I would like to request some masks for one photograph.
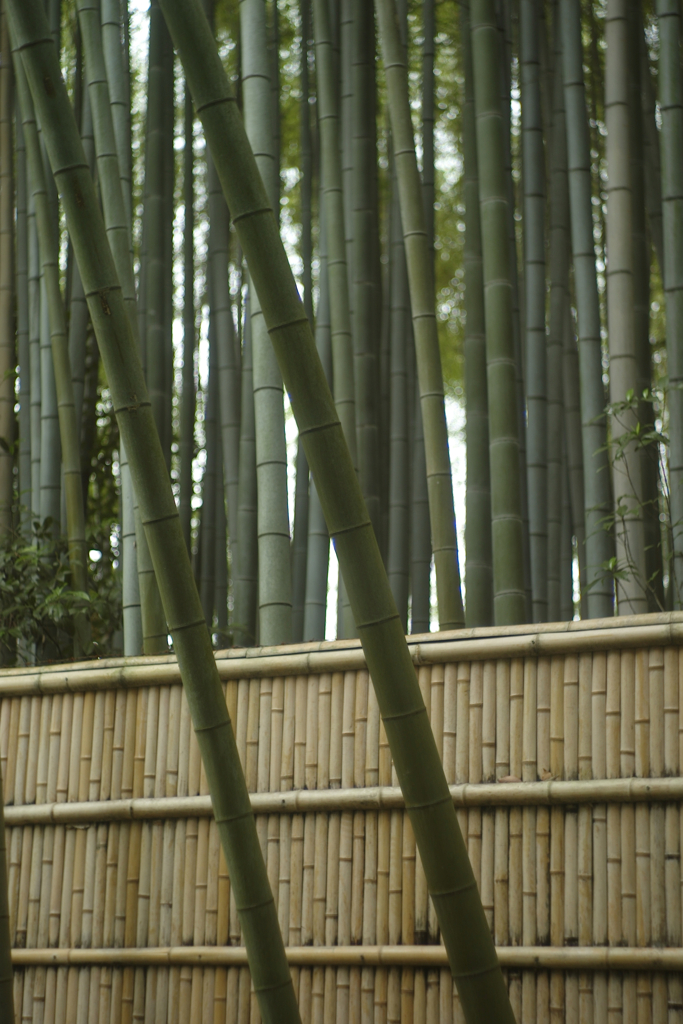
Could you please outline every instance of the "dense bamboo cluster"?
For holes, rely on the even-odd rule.
[[[282,221],[300,285],[405,630],[553,620],[679,607],[678,554],[681,519],[676,180],[680,145],[679,11],[675,4],[643,13],[619,2],[583,11],[579,3],[464,1],[447,10],[386,0],[375,7],[346,0],[213,0],[205,5],[229,69],[271,204]],[[50,16],[90,169],[97,177],[103,211],[209,631],[218,645],[289,642],[357,632],[344,582],[332,585],[329,542],[301,440],[297,441],[256,290],[188,92],[183,103],[175,83],[184,81],[158,3],[150,4],[147,38],[122,2],[80,3],[69,17],[54,0]],[[42,188],[34,150],[46,151],[13,69],[4,14],[0,74],[0,502],[4,535],[70,544],[72,589],[92,596],[103,579],[114,597],[111,613],[70,612],[69,626],[24,643],[14,634],[2,657],[39,660],[79,649],[130,653],[166,651],[168,631],[124,447],[115,424],[72,245],[68,245],[50,175]],[[447,423],[460,393],[462,331],[467,448],[465,548],[459,555],[456,526]]]
[[[643,738],[632,765],[626,733],[644,722],[658,658],[621,660],[618,705],[605,712],[594,688],[578,733],[581,675],[560,678],[553,656],[560,632],[539,625],[683,608],[683,282],[680,278],[683,99],[680,5],[568,0],[421,0],[153,0],[144,14],[121,0],[0,0],[0,559],[0,663],[35,667],[69,657],[115,655],[176,656],[215,813],[235,900],[224,921],[244,933],[259,1006],[266,1021],[299,1018],[276,912],[284,876],[274,874],[265,819],[253,820],[239,756],[241,720],[228,713],[212,651],[338,639],[339,662],[364,659],[375,690],[363,684],[396,779],[353,781],[355,787],[397,784],[425,868],[415,881],[426,936],[443,939],[465,1017],[512,1018],[494,946],[663,942],[656,894],[636,911],[623,893],[646,887],[643,849],[627,846],[642,826],[658,844],[659,809],[623,807],[606,792],[604,817],[555,799],[510,801],[489,809],[492,878],[501,879],[509,839],[521,890],[493,917],[482,866],[473,858],[466,790],[457,816],[449,784],[492,781],[504,763],[519,785],[575,778],[594,760],[593,781],[648,773],[659,755]],[[530,647],[551,657],[547,674],[483,673],[497,704],[492,729],[507,734],[494,770],[460,778],[442,769],[446,740],[428,726],[439,710],[404,638],[440,628],[508,627],[513,659]],[[606,833],[608,902],[617,898],[615,835],[626,845],[621,916],[581,928],[590,829],[594,851]],[[510,986],[514,1008],[578,1006],[588,990],[550,972],[547,989]],[[524,858],[524,831],[559,838],[533,855],[549,874],[547,929],[523,902],[546,899]],[[572,932],[552,890],[562,859],[579,905]],[[450,471],[459,405],[466,413],[466,489]],[[338,945],[389,946],[412,939],[377,935],[364,921]],[[490,755],[475,701],[459,726]],[[620,996],[612,983],[593,986],[594,1006],[616,1011]],[[69,801],[109,800],[81,781]],[[370,1014],[370,974],[359,972],[359,998]],[[617,755],[610,725],[617,714],[627,715]],[[514,628],[538,622],[538,640],[520,640]],[[31,717],[27,743],[46,741],[44,727]],[[116,800],[175,796],[130,790]],[[131,1006],[147,983],[138,971]],[[261,791],[285,785],[263,775]],[[177,884],[161,871],[159,892]],[[455,524],[462,496],[466,523]],[[0,990],[10,969],[0,961]]]

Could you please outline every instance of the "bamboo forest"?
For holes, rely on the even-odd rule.
[[[676,0],[0,0],[0,785],[0,1021],[276,1024],[456,1024],[683,1020],[683,783],[683,358],[683,22]]]

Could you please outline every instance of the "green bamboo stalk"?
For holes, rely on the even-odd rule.
[[[109,75],[106,67],[99,13],[99,3],[92,0],[78,0],[79,24],[84,45],[86,74],[88,89],[86,99],[93,113],[94,146],[106,228],[134,338],[139,344],[138,329],[139,324],[132,259],[132,236],[123,178],[120,172],[119,153],[123,155],[124,168],[129,139],[125,131],[116,133],[113,112],[119,104],[111,104],[109,78],[125,76],[122,62],[110,61]],[[124,649],[127,654],[162,653],[167,649],[167,632],[153,575],[150,571],[149,556],[143,551],[146,543],[140,522],[136,522],[135,503],[125,443],[121,441],[121,489],[123,549],[123,585],[126,592],[124,626]],[[140,579],[139,554],[146,578],[144,585]],[[141,605],[143,596],[148,603],[143,612]]]
[[[281,374],[270,345],[258,295],[251,293],[251,317],[257,477],[258,493],[259,634],[261,644],[285,643],[291,641],[291,566],[284,411]],[[269,184],[269,198],[274,209],[278,209],[279,175],[275,152],[272,119],[272,101],[266,39],[266,17],[265,0],[240,0],[240,27],[242,46],[243,111],[246,130],[254,148],[262,175]]]
[[[69,303],[69,354],[71,366],[77,424],[81,423],[83,407],[83,397],[85,381],[85,359],[89,320],[89,316],[81,279],[75,260],[72,259],[71,288]],[[95,172],[95,153],[92,116],[89,93],[86,87],[81,102],[81,136],[91,171]]]
[[[346,259],[349,288],[349,309],[352,345],[354,326],[354,290],[352,286],[354,275],[353,157],[353,48],[354,26],[354,0],[336,0],[336,11],[338,18],[338,60],[334,65],[338,70],[337,80],[340,127],[340,148],[341,158]],[[338,587],[337,626],[337,637],[341,639],[355,637],[355,628],[348,596],[343,578],[341,578]],[[357,470],[357,436],[350,450],[354,459],[354,465]],[[351,378],[354,382],[354,426],[356,422],[355,368]],[[332,21],[332,45],[336,56],[334,37],[336,22],[334,15]],[[342,418],[344,430],[346,425]]]
[[[671,590],[675,609],[683,606],[683,263],[680,258],[683,241],[678,226],[683,216],[683,78],[680,61],[680,9],[675,0],[657,0],[656,10],[659,30],[660,47],[658,85],[662,122],[661,145],[661,180],[664,238],[664,286],[666,301],[666,332],[669,387],[667,396],[670,422],[669,479],[673,557],[671,561]]]
[[[573,594],[573,551],[572,540],[573,526],[570,493],[569,468],[567,444],[565,444],[562,456],[561,487],[561,519],[559,561],[560,565],[559,598],[560,621],[565,622],[571,621],[574,617]]]
[[[252,646],[256,643],[257,629],[258,582],[258,545],[256,521],[257,511],[257,491],[251,333],[250,298],[248,294],[244,312],[243,349],[241,384],[241,412],[237,523],[237,552],[234,573],[234,641],[236,646]]]
[[[436,26],[435,21],[435,7],[434,0],[424,0],[423,9],[422,82],[421,111],[422,133],[422,185],[425,215],[425,225],[433,264],[435,247],[434,207],[435,200],[434,133],[435,114],[434,105],[434,71]]]
[[[102,46],[110,97],[111,115],[113,123],[122,189],[128,227],[132,231],[132,175],[130,74],[126,42],[128,33],[128,5],[120,0],[101,0],[101,26]]]
[[[273,174],[272,196],[275,202],[274,208],[279,221],[280,213],[280,200],[281,184],[280,180],[281,140],[280,91],[280,52],[279,15],[278,0],[269,0],[267,15],[267,49],[271,98],[271,119],[274,161],[272,170]]]
[[[224,467],[221,432],[217,431],[217,438],[215,504],[215,587],[214,594],[215,630],[217,635],[218,647],[225,647],[229,641],[228,632],[228,538],[224,475]]]
[[[171,270],[166,264],[166,215],[165,204],[166,148],[165,144],[166,126],[165,108],[168,85],[165,64],[165,52],[167,33],[157,0],[152,0],[149,17],[149,53],[145,158],[144,243],[145,278],[144,286],[145,302],[145,336],[146,368],[151,400],[167,464],[170,465],[170,440],[167,435],[167,392],[171,384],[171,373],[167,358],[165,330],[166,300],[166,279]]]
[[[490,447],[494,612],[496,624],[523,622],[526,616],[523,530],[519,464],[519,424],[516,397],[517,376],[512,321],[512,292],[504,159],[503,127],[497,72],[501,58],[492,0],[472,0],[470,5],[479,181],[485,304]]]
[[[309,471],[302,442],[297,442],[297,451],[295,463],[295,489],[293,534],[291,551],[292,567],[292,642],[301,642],[303,637],[306,579],[306,563],[308,548],[308,531],[310,498],[309,489]]]
[[[628,99],[629,105],[630,171],[631,175],[634,309],[634,330],[638,368],[637,393],[639,399],[638,416],[643,438],[654,432],[655,414],[652,401],[642,397],[652,388],[652,376],[650,334],[650,275],[652,258],[650,238],[647,231],[644,130],[642,111],[641,40],[645,37],[641,9],[637,4],[628,6],[629,88]],[[641,441],[640,445],[645,561],[646,596],[649,612],[663,608],[663,568],[661,554],[658,483],[659,473],[659,447],[657,443]]]
[[[128,453],[145,526],[205,768],[244,937],[261,1014],[266,1024],[285,1021],[297,1024],[300,1020],[243,773],[183,535],[137,352],[98,206],[52,40],[48,36],[41,0],[7,0],[17,45],[21,52],[45,134],[51,164],[62,195],[66,217],[80,268],[112,395],[114,407]],[[218,59],[208,24],[204,21],[205,35]]]
[[[17,103],[16,129],[16,285],[17,307],[17,349],[20,382],[19,403],[19,499],[21,510],[21,528],[23,536],[29,539],[31,531],[30,501],[31,495],[31,430],[30,407],[30,359],[28,317],[28,195],[26,152],[22,126]]]
[[[173,437],[174,350],[173,345],[174,295],[173,267],[174,263],[174,244],[173,240],[174,222],[175,159],[174,141],[175,121],[175,56],[168,32],[164,32],[162,37],[163,43],[162,58],[163,80],[163,131],[162,135],[163,157],[163,189],[162,193],[163,211],[163,262],[164,272],[163,317],[164,387],[164,448],[167,453],[167,462],[170,466]]]
[[[358,469],[361,486],[375,530],[379,530],[380,519],[379,426],[379,377],[378,350],[380,297],[376,286],[377,282],[374,263],[378,248],[377,232],[378,228],[376,204],[377,144],[374,98],[376,89],[375,74],[375,39],[373,6],[365,0],[352,0],[352,85],[351,116],[353,137],[351,188],[352,192],[353,268],[352,281],[354,320],[353,340],[356,400],[356,422]]]
[[[299,9],[301,28],[300,84],[301,99],[299,107],[301,178],[301,242],[303,298],[307,316],[313,323],[312,270],[312,221],[313,169],[309,78],[310,0],[300,0]],[[295,500],[292,551],[292,640],[299,643],[303,637],[309,509],[309,472],[301,439],[297,443]]]
[[[349,286],[354,278],[353,263],[353,192],[352,188],[353,166],[353,75],[352,56],[353,48],[354,0],[338,0],[339,22],[339,69],[338,74],[340,133],[340,147],[342,168],[343,201],[347,265]],[[349,287],[349,297],[351,317],[351,326],[353,331],[353,289]]]
[[[40,320],[39,259],[37,231],[35,221],[35,204],[29,187],[27,224],[28,242],[29,355],[30,395],[31,482],[30,497],[30,507],[32,519],[39,519],[40,515],[41,396],[40,375]]]
[[[125,446],[121,442],[121,514],[122,524],[124,653],[138,653],[142,650],[163,652],[167,647],[167,633],[156,582],[154,578],[146,540],[133,490]],[[127,228],[131,267],[133,260],[132,225],[132,176],[130,74],[128,54],[128,8],[118,0],[101,0],[101,27],[102,57],[110,101],[101,107],[101,114],[108,124],[107,106],[110,111],[125,219]],[[130,315],[137,317],[133,329],[139,345],[140,312],[132,302],[135,292],[134,281],[130,280],[127,286]],[[143,612],[140,593],[146,594],[147,605]],[[122,279],[128,280],[128,271],[121,271]],[[107,130],[111,141],[111,129]],[[141,574],[145,577],[143,585]]]
[[[516,191],[513,175],[512,134],[512,114],[513,10],[517,7],[508,0],[497,0],[497,24],[502,58],[499,70],[500,96],[503,131],[505,197],[507,201],[507,225],[511,289],[512,331],[516,376],[519,464],[520,480],[519,484],[522,522],[522,547],[526,610],[525,621],[530,621],[532,614],[532,592],[529,524],[529,509],[526,441],[525,356],[523,349],[522,306],[515,219]]]
[[[565,449],[563,394],[563,346],[569,297],[569,205],[566,136],[560,27],[556,8],[553,20],[552,111],[550,162],[549,261],[550,290],[547,353],[547,614],[549,621],[559,621],[561,616],[561,558],[556,554],[562,550],[562,533],[563,453]]]
[[[201,554],[199,593],[209,633],[213,633],[213,623],[215,588],[216,520],[217,441],[219,434],[217,423],[218,413],[218,367],[216,333],[215,323],[209,322],[209,375],[204,404],[204,426],[206,459],[202,487],[201,538],[200,550]],[[213,289],[209,287],[209,304],[213,298]]]
[[[11,529],[12,523],[14,457],[12,451],[15,429],[14,402],[14,377],[16,362],[14,339],[14,303],[15,299],[14,246],[14,184],[12,130],[13,99],[12,66],[10,56],[9,38],[4,11],[0,5],[0,536]]]
[[[529,524],[533,622],[541,622],[547,619],[548,512],[547,501],[547,404],[545,307],[546,303],[545,232],[545,160],[541,103],[538,8],[536,0],[520,0],[520,51],[522,119],[522,159],[524,198],[523,217],[524,236],[526,389],[527,415],[527,472],[529,503]]]
[[[229,282],[230,231],[229,213],[210,154],[207,158],[207,178],[209,221],[209,258],[208,263],[211,331],[215,342],[218,389],[216,400],[216,424],[221,436],[224,488],[230,534],[236,532],[239,467],[240,409],[240,376],[234,332]]]
[[[465,540],[466,554],[466,622],[467,626],[490,625],[493,621],[493,604],[491,546],[491,504],[489,458],[489,434],[486,368],[486,348],[481,233],[471,41],[469,0],[460,3],[460,32],[464,87],[462,142],[464,166],[465,244],[464,248],[465,308],[466,312],[465,335],[466,458],[467,470]]]
[[[660,142],[656,119],[656,87],[653,80],[647,43],[644,33],[640,33],[638,58],[640,74],[641,90],[640,94],[644,151],[645,196],[648,224],[662,279],[664,275],[664,251],[662,205]]]
[[[387,569],[388,580],[403,624],[404,632],[407,632],[409,584],[409,548],[410,530],[409,507],[409,472],[408,443],[409,419],[406,413],[408,407],[407,344],[411,339],[407,329],[410,319],[407,270],[394,161],[392,160],[392,188],[390,214],[390,427],[389,450],[389,523]]]
[[[183,364],[180,415],[179,462],[179,514],[188,552],[191,551],[191,502],[193,491],[192,466],[194,454],[195,403],[195,373],[194,364],[195,342],[194,263],[194,165],[193,136],[194,114],[189,89],[185,88],[183,183],[184,215],[183,274],[184,288],[183,311]]]
[[[88,594],[85,516],[81,485],[80,440],[75,412],[64,308],[60,287],[58,241],[53,232],[44,175],[44,170],[33,105],[21,58],[15,60],[15,72],[30,178],[30,186],[35,208],[41,263],[49,315],[51,354],[58,406],[59,430],[62,452],[70,569],[72,586],[75,591]],[[75,617],[76,634],[74,640],[75,656],[90,653],[90,629],[85,615],[80,614]]]
[[[40,297],[39,326],[40,391],[40,457],[39,510],[41,523],[51,520],[51,531],[54,536],[60,535],[61,519],[61,472],[62,458],[59,422],[59,409],[51,344],[51,334],[49,286],[45,278],[45,256],[41,243],[40,213],[36,202],[36,219],[39,243],[40,261],[40,273],[38,285]],[[29,146],[27,141],[27,150],[30,173],[33,173]],[[53,227],[54,221],[49,210],[50,199],[48,194],[48,217]]]
[[[388,738],[466,1019],[510,1022],[514,1020],[487,923],[401,625],[382,564],[380,553],[323,369],[316,352],[310,325],[305,315],[243,125],[209,29],[197,1],[180,5],[163,1],[163,8],[187,75],[193,95],[257,288],[300,431],[305,438],[306,452],[338,554]]]
[[[638,388],[638,370],[634,326],[633,252],[631,179],[629,155],[628,83],[631,72],[628,47],[627,4],[624,0],[608,0],[605,19],[605,120],[607,131],[607,230],[608,234],[607,291],[607,310],[610,359],[610,403],[618,407]],[[617,570],[622,574],[616,581],[617,609],[620,615],[647,612],[645,550],[641,456],[638,444],[628,436],[638,423],[636,409],[618,409],[611,417],[612,459],[612,476],[614,493]]]
[[[571,527],[576,540],[579,574],[581,617],[587,617],[586,568],[586,553],[584,475],[581,427],[579,372],[579,358],[571,307],[568,301],[565,307],[562,365],[565,448],[568,482],[568,497],[570,508]]]
[[[565,97],[571,232],[577,312],[585,507],[587,610],[590,618],[608,616],[613,613],[613,596],[611,580],[605,568],[614,554],[613,537],[606,525],[611,509],[610,475],[604,409],[606,404],[602,376],[600,307],[597,282],[593,228],[590,144],[583,69],[580,6],[579,0],[564,0],[558,7],[561,21],[563,73]]]
[[[424,209],[412,131],[406,66],[393,0],[378,0],[377,7],[383,58],[386,72],[389,109],[395,149],[395,158],[409,283],[426,455],[432,542],[436,572],[440,629],[452,629],[464,625],[464,613],[461,594],[451,474],[440,355],[435,312],[434,282],[424,221]]]
[[[313,174],[313,144],[312,140],[310,100],[311,96],[309,66],[310,46],[312,29],[311,0],[300,0],[299,5],[301,28],[300,83],[299,126],[301,173],[301,243],[303,299],[308,318],[313,322],[313,288],[312,273],[313,253],[312,230]]]
[[[413,369],[413,384],[412,390],[413,416],[411,488],[411,613],[410,632],[416,634],[429,632],[431,623],[431,576],[432,554],[429,497],[423,425],[418,381]],[[414,350],[412,320],[407,326],[410,349]]]
[[[349,233],[350,177],[344,166],[340,167],[339,154],[350,145],[348,123],[339,117],[338,87],[332,28],[328,6],[323,0],[314,0],[313,4],[320,148],[321,207],[326,239],[334,390],[335,401],[353,461],[357,467],[356,405],[351,309],[348,263],[352,250]],[[351,611],[342,580],[339,589],[339,613],[338,636],[343,639],[354,634]],[[350,43],[348,22],[343,29],[346,46]],[[350,100],[344,100],[348,109]]]
[[[307,556],[303,635],[304,641],[325,639],[330,539],[321,503],[314,482],[310,479],[310,494]],[[332,343],[330,313],[330,291],[328,266],[326,221],[323,216],[320,223],[319,248],[320,269],[319,274],[319,297],[315,323],[316,348],[322,362],[326,378],[329,382],[332,376]],[[355,431],[351,436],[355,440]]]

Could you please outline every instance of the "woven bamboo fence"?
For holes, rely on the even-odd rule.
[[[683,1014],[682,890],[680,865],[683,744],[683,614],[441,634],[415,638],[412,654],[519,1022],[682,1022]],[[0,754],[5,792],[17,1022],[157,1022],[257,1024],[259,1017],[203,773],[174,659],[169,656],[0,672]],[[459,1024],[462,1018],[364,661],[357,641],[219,653],[218,658],[305,1024]]]

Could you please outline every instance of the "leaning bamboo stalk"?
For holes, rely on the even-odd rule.
[[[234,740],[182,534],[146,391],[90,176],[85,167],[82,150],[53,47],[42,30],[45,17],[39,5],[13,4],[10,8],[22,56],[28,68],[54,168],[64,192],[65,206],[93,319],[103,352],[116,408],[127,449],[155,562],[161,574],[161,562],[168,558],[166,572],[174,576],[162,576],[165,596],[174,598],[165,604],[188,685],[188,693],[216,802],[216,812],[236,888],[244,887],[240,894],[243,924],[251,950],[265,920],[271,937],[263,971],[254,963],[256,989],[261,991],[264,1015],[287,1016],[298,1021],[288,968],[277,935],[276,918],[246,792],[236,760]],[[221,780],[231,775],[235,781],[227,794]],[[49,96],[41,83],[51,80],[55,87]],[[202,688],[192,683],[199,671]],[[135,410],[136,428],[131,421],[131,405]],[[233,842],[234,831],[239,831],[240,840]],[[250,907],[264,907],[256,915]],[[126,357],[120,359],[121,345]]]
[[[383,57],[386,73],[390,116],[394,142],[394,153],[410,291],[427,465],[431,530],[436,570],[440,628],[449,630],[465,623],[461,593],[450,463],[443,391],[443,382],[434,304],[433,273],[421,186],[415,151],[409,100],[406,59],[401,41],[395,6],[390,0],[377,0],[377,8]]]

